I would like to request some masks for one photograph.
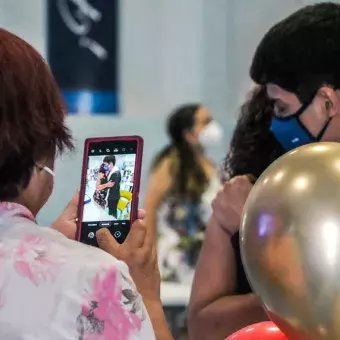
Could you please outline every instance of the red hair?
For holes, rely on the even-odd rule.
[[[48,65],[38,52],[25,41],[4,29],[0,29],[0,200],[8,200],[16,198],[22,189],[27,187],[35,164],[45,158],[53,158],[56,152],[61,153],[66,150],[73,150],[73,145],[71,135],[65,124],[65,108],[57,85]]]

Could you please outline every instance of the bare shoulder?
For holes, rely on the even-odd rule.
[[[148,196],[152,196],[156,205],[166,193],[169,189],[171,187],[173,178],[173,174],[176,170],[176,157],[171,154],[164,158],[153,170],[149,179]]]
[[[154,176],[169,176],[169,175],[171,171],[176,165],[176,154],[177,153],[173,152],[159,162],[159,164],[153,169],[152,174]]]

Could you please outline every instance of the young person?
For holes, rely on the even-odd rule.
[[[268,96],[273,102],[273,119],[265,131],[271,130],[275,138],[284,150],[288,151],[303,144],[320,141],[340,142],[340,4],[326,2],[304,7],[272,27],[264,37],[257,48],[251,67],[251,76],[256,83],[260,84],[266,89]],[[235,256],[232,249],[231,239],[237,232],[244,203],[252,186],[247,177],[239,177],[227,183],[215,199],[213,216],[207,232],[207,237],[202,251],[192,295],[190,328],[193,336],[197,339],[220,339],[247,325],[266,318],[259,302],[253,294],[235,296]],[[210,287],[202,288],[204,281],[203,276],[217,279]],[[208,268],[206,264],[208,258],[215,265]],[[208,249],[215,249],[214,255],[208,253]]]
[[[104,158],[103,163],[108,166],[107,184],[103,185],[108,188],[107,200],[108,212],[110,216],[117,218],[117,208],[120,197],[121,170],[116,166],[116,157],[113,155],[109,155]]]

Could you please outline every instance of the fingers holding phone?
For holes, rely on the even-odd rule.
[[[160,300],[160,277],[157,260],[157,255],[154,246],[154,240],[152,234],[147,232],[145,220],[139,219],[132,224],[130,233],[123,244],[119,244],[113,237],[108,229],[104,228],[97,231],[97,240],[100,248],[107,252],[116,258],[124,262],[128,265],[131,276],[136,285],[138,290],[143,297],[144,301],[152,302]]]
[[[148,312],[154,331],[156,339],[174,340],[168,327],[167,322],[162,305],[160,297],[160,275],[158,267],[157,255],[154,246],[155,242],[154,237],[154,233],[147,232],[147,228],[144,220],[145,212],[140,210],[138,213],[138,218],[131,227],[131,230],[124,244],[119,244],[112,236],[108,229],[102,229],[97,232],[97,236],[98,242],[101,248],[117,258],[123,261],[128,265],[130,274],[139,292],[142,296],[144,304]]]
[[[124,242],[130,230],[131,225],[137,217],[138,209],[138,201],[143,149],[143,139],[138,136],[125,136],[123,137],[114,137],[90,138],[85,141],[83,160],[82,176],[78,217],[77,240],[83,243],[94,246],[98,246],[96,235],[97,230],[103,227],[109,228],[110,232],[120,244]],[[132,182],[127,180],[131,174],[134,174]],[[93,199],[89,201],[84,197],[92,197]]]

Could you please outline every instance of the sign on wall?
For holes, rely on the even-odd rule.
[[[119,85],[118,80],[118,0],[48,0],[48,19],[47,30],[48,59],[53,73],[62,92],[69,114],[117,114],[119,109],[118,94]]]

